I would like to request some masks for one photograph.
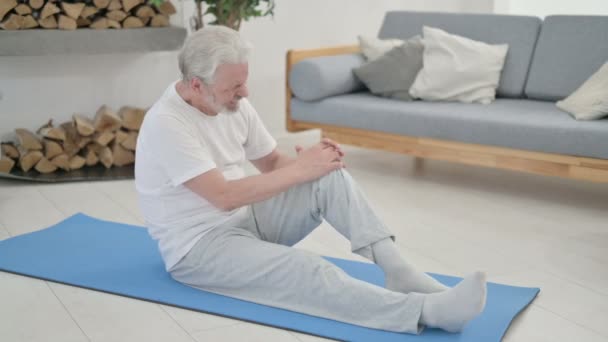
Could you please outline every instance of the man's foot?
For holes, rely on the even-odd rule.
[[[435,293],[426,295],[420,319],[420,323],[429,327],[438,328],[451,332],[460,332],[468,322],[480,314],[483,310],[485,306],[487,291],[485,272],[476,272],[464,278],[455,288],[439,293]]]
[[[366,249],[362,249],[357,252],[367,257],[381,267],[385,273],[386,279],[386,288],[390,290],[407,294],[411,292],[424,293],[433,293],[445,291],[449,288],[423,272],[417,270],[403,259],[395,243],[389,238],[373,243],[371,250],[373,252],[371,258],[361,253],[368,251]]]
[[[407,293],[414,292],[426,294],[441,292],[451,289],[444,285],[425,273],[412,269],[405,268],[399,272],[392,272],[386,275],[386,288],[390,290],[407,294]]]

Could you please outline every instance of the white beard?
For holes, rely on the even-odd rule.
[[[219,114],[220,113],[228,114],[228,115],[237,113],[239,109],[240,105],[240,99],[237,101],[236,106],[233,110],[229,108],[225,105],[221,105],[216,101],[216,97],[213,95],[208,95],[206,98],[207,105],[213,110]]]

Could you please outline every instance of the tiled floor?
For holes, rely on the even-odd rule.
[[[422,270],[457,275],[480,269],[488,272],[490,281],[541,287],[542,291],[532,306],[523,313],[509,330],[504,341],[608,341],[608,185],[581,182],[431,161],[418,162],[409,157],[389,153],[346,147],[348,169],[359,182],[380,215],[397,234],[403,254]],[[4,273],[0,273],[0,341],[59,341],[275,341],[310,342],[324,340],[319,338],[101,293]],[[100,218],[141,225],[133,182],[127,181],[46,185],[0,181],[0,239],[41,229],[77,212],[82,212]],[[350,253],[347,242],[326,224],[297,246],[320,254],[361,260]],[[296,143],[311,143],[319,137],[315,134],[302,134],[281,138],[281,146],[289,149]]]

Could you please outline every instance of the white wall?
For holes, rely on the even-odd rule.
[[[36,129],[52,117],[57,124],[70,119],[73,113],[82,113],[92,117],[101,104],[107,104],[116,110],[124,104],[147,106],[155,101],[169,81],[176,78],[177,68],[174,64],[176,53],[164,52],[165,53],[112,55],[77,56],[23,57],[0,57],[0,133],[0,138],[6,139],[13,128],[20,127]]]
[[[608,15],[608,0],[520,0],[494,0],[494,11],[498,13],[524,15],[532,15],[542,17],[555,14],[590,15]]]
[[[476,13],[492,13],[494,9],[494,0],[467,0],[462,2],[460,7],[463,12]]]
[[[0,57],[0,138],[6,138],[14,127],[36,128],[50,118],[54,118],[57,122],[67,120],[76,112],[92,115],[100,105],[106,104],[116,109],[122,105],[150,106],[170,82],[178,77],[175,51],[162,53],[81,56],[19,57]],[[250,66],[250,97],[270,131],[276,135],[284,134],[284,100],[285,53],[290,48],[311,48],[341,44],[355,44],[357,34],[375,35],[378,31],[385,11],[392,10],[447,11],[488,12],[492,10],[491,0],[320,0],[278,0],[274,18],[255,19],[242,25],[241,32],[255,47]],[[173,24],[184,24],[182,18],[188,18],[194,6],[194,1],[186,0],[177,5],[181,12],[172,18]]]
[[[105,104],[117,110],[121,105],[150,106],[162,92],[168,83],[179,75],[176,63],[177,52],[157,52],[155,53],[88,55],[69,55],[12,57],[0,56],[0,137],[2,141],[12,138],[13,129],[19,127],[35,130],[51,118],[57,123],[70,120],[73,113],[81,113],[92,117],[101,105]],[[183,26],[182,6],[176,6],[179,12],[171,18],[172,25]]]

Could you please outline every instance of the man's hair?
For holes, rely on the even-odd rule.
[[[198,78],[207,85],[213,84],[216,70],[220,64],[233,64],[246,63],[252,48],[250,44],[242,39],[238,32],[227,27],[214,25],[206,27],[197,31],[187,38],[179,55],[179,67],[183,81],[189,81],[194,78]]]

